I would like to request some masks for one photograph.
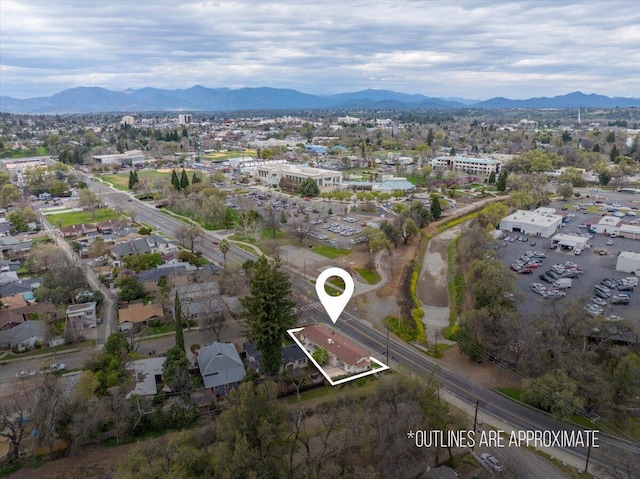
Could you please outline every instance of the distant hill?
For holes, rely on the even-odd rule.
[[[617,97],[613,98],[595,94],[585,94],[579,91],[564,95],[552,97],[544,97],[519,100],[511,100],[506,98],[498,97],[473,104],[473,108],[522,108],[529,109],[552,108],[558,108],[562,109],[567,108],[589,107],[602,108],[629,107],[640,107],[640,99]]]
[[[529,108],[622,107],[640,107],[640,99],[630,98],[612,98],[594,94],[588,95],[578,92],[551,98],[542,97],[523,100],[512,100],[504,98],[494,98],[481,102],[460,98],[443,99],[416,94],[408,94],[387,90],[368,90],[324,96],[303,93],[295,90],[262,87],[234,89],[224,88],[209,88],[197,85],[187,89],[168,90],[153,88],[130,89],[120,92],[94,87],[81,87],[65,90],[49,97],[18,99],[5,96],[0,97],[0,111],[10,113],[52,114],[65,113],[171,111],[210,111],[312,109],[329,108],[350,110],[355,109],[439,109],[462,108]]]

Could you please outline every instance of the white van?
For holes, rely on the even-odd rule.
[[[557,281],[553,283],[553,287],[560,289],[566,289],[571,288],[572,284],[572,279],[570,278],[562,278],[557,280]]]

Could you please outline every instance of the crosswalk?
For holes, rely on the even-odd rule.
[[[303,306],[299,306],[298,309],[299,312],[305,312],[310,311],[314,309],[317,310],[322,311],[320,300]]]

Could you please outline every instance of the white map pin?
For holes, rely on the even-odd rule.
[[[333,323],[335,324],[340,315],[348,303],[355,289],[354,281],[351,275],[346,271],[340,268],[332,267],[323,271],[318,277],[316,281],[316,291],[321,303],[325,309]],[[326,293],[325,288],[325,284],[328,278],[336,276],[343,280],[345,285],[344,292],[339,296],[332,296]]]

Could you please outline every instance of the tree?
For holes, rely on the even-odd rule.
[[[172,392],[177,393],[187,393],[191,388],[191,381],[188,369],[190,364],[184,349],[180,345],[176,344],[167,351],[167,355],[163,367],[163,372],[162,376],[165,383],[170,387]]]
[[[385,220],[380,224],[380,229],[384,234],[387,240],[397,248],[401,238],[400,232],[398,228],[397,228],[390,222]]]
[[[620,154],[618,147],[614,144],[611,150],[610,151],[610,159],[612,162],[616,162],[616,160]]]
[[[477,218],[480,225],[486,229],[495,229],[503,218],[507,215],[508,211],[507,206],[499,202],[492,203],[484,207],[478,214]]]
[[[496,188],[498,192],[503,192],[506,190],[507,182],[507,172],[506,170],[502,170],[499,176],[496,184]]]
[[[129,175],[128,186],[129,190],[133,190],[134,186],[136,183],[136,177],[133,170],[130,170]]]
[[[0,190],[0,205],[4,208],[12,205],[20,200],[21,196],[20,190],[14,185],[9,183],[10,184],[4,184]]]
[[[29,402],[13,393],[0,407],[0,442],[4,443],[9,442],[9,462],[17,462],[19,458],[20,445],[25,436],[25,432],[27,427],[27,409]]]
[[[184,352],[185,348],[183,325],[183,315],[181,305],[181,301],[177,289],[175,293],[174,304],[174,321],[176,337],[176,346],[180,347]]]
[[[128,255],[123,258],[123,264],[126,269],[131,269],[138,273],[141,271],[155,268],[155,267],[164,263],[164,261],[160,253],[142,253],[138,255]]]
[[[319,188],[316,182],[311,178],[306,178],[300,183],[299,192],[302,197],[317,197],[320,193]]]
[[[286,458],[291,447],[286,418],[286,412],[282,405],[275,400],[275,386],[271,383],[255,385],[251,382],[242,382],[238,388],[230,393],[226,408],[216,420],[215,442],[212,446],[212,460],[217,477],[228,478],[240,477],[255,478],[280,478],[288,476]]]
[[[202,181],[199,175],[194,171],[192,175],[191,185],[192,184],[202,183],[200,182]]]
[[[274,240],[276,238],[276,234],[279,229],[281,225],[280,219],[278,217],[274,209],[272,208],[268,208],[265,213],[264,222],[265,228],[272,230],[272,236]]]
[[[287,274],[282,270],[279,258],[271,265],[265,256],[261,256],[256,262],[252,272],[250,294],[241,300],[244,310],[243,315],[248,328],[248,336],[262,353],[264,370],[267,374],[276,375],[279,371],[282,360],[282,343],[286,335],[286,331],[294,326],[296,322],[296,317],[292,311],[295,304],[290,298],[291,292],[291,282]]]
[[[180,190],[180,182],[179,180],[176,171],[174,170],[176,169],[172,170],[171,180],[171,184],[173,185],[176,190]]]
[[[184,245],[193,253],[195,248],[195,244],[202,235],[202,228],[198,225],[183,225],[176,230],[176,238]]]
[[[403,243],[406,245],[410,238],[418,234],[419,230],[416,224],[412,218],[404,218],[401,223],[400,228],[400,234],[403,240]]]
[[[312,225],[306,222],[298,222],[293,224],[293,228],[294,234],[297,238],[300,245],[306,239],[309,234],[313,230]]]
[[[189,186],[189,182],[187,174],[184,168],[183,167],[180,179],[180,188],[181,190],[185,189]]]
[[[91,211],[94,218],[95,218],[95,211],[97,207],[101,204],[100,200],[97,194],[87,188],[88,189],[83,189],[78,193],[79,199],[79,204],[83,209],[87,209]]]
[[[578,383],[566,374],[565,370],[559,370],[551,371],[537,378],[523,380],[522,398],[526,403],[539,408],[561,418],[565,419],[582,410],[583,403],[582,399],[577,396]]]
[[[328,360],[328,353],[326,349],[321,347],[319,347],[313,352],[312,356],[315,361],[320,365],[324,365]]]
[[[225,238],[220,242],[219,247],[220,250],[223,255],[223,257],[225,268],[226,266],[226,256],[230,249],[230,245],[229,241]]]
[[[600,185],[605,186],[611,181],[612,177],[612,175],[610,171],[606,170],[602,170],[599,174],[598,176]]]
[[[430,212],[434,220],[437,220],[441,218],[442,212],[439,197],[435,195],[432,195],[431,200]]]
[[[496,175],[495,171],[491,171],[491,172],[488,179],[488,183],[490,184],[494,184],[496,181]]]
[[[118,279],[118,283],[120,288],[119,299],[123,301],[132,301],[143,298],[145,295],[143,288],[137,277],[128,275],[123,275]]]
[[[565,200],[573,196],[573,191],[574,193],[573,186],[569,183],[560,183],[562,184],[558,185],[556,193],[560,196]]]

